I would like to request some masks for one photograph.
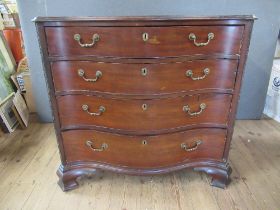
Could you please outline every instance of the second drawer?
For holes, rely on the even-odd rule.
[[[196,94],[196,95],[172,98],[147,100],[115,99],[109,99],[95,96],[77,95],[69,95],[57,97],[58,106],[61,125],[62,129],[78,127],[90,127],[94,126],[133,131],[139,131],[143,132],[157,130],[162,130],[187,126],[194,126],[214,124],[223,126],[227,126],[228,117],[231,101],[231,95],[225,94]]]
[[[234,88],[235,77],[237,68],[237,60],[199,60],[177,63],[142,64],[107,63],[98,63],[87,61],[61,61],[52,63],[52,71],[56,91],[77,91],[81,90],[119,94],[143,95],[182,92],[190,90],[215,89],[230,90]]]

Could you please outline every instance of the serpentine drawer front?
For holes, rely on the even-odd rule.
[[[226,127],[230,108],[231,95],[227,94],[200,94],[196,95],[172,98],[146,100],[124,99],[111,99],[94,96],[74,95],[61,96],[57,98],[58,108],[60,115],[61,128],[65,129],[75,126],[91,126],[104,127],[114,129],[142,131],[165,130],[173,128],[203,124],[210,126],[217,126],[217,125]]]
[[[224,53],[227,54],[239,54],[240,47],[243,30],[243,26],[197,26],[159,27],[156,26],[152,27],[49,27],[45,29],[48,46],[49,55],[54,56],[72,55],[76,56],[83,55],[110,56],[133,57],[147,57],[174,56],[194,54]]]
[[[39,17],[35,19],[53,111],[54,121],[62,163],[58,170],[59,184],[63,190],[69,190],[78,186],[77,178],[81,176],[97,170],[108,170],[120,173],[139,175],[166,173],[186,168],[192,168],[197,171],[203,171],[212,176],[212,185],[222,188],[228,183],[231,169],[228,163],[228,156],[244,67],[246,60],[254,16],[244,16],[200,17],[196,18],[162,16],[164,17],[113,17],[109,18],[81,17]]]
[[[238,63],[236,60],[224,60],[210,59],[208,60],[199,60],[171,63],[142,64],[136,63],[127,64],[121,63],[102,63],[86,61],[62,61],[52,63],[52,74],[55,75],[54,80],[54,84],[56,92],[75,91],[92,91],[102,93],[137,95],[170,94],[181,92],[186,92],[200,89],[217,90],[221,90],[233,91]]]
[[[173,166],[177,164],[182,164],[191,160],[211,159],[221,161],[223,154],[223,150],[226,139],[226,133],[224,129],[195,129],[188,131],[170,134],[166,134],[153,136],[135,136],[119,135],[87,130],[74,130],[62,132],[63,140],[68,163],[80,161],[98,161],[99,163],[108,164],[115,166],[138,168],[149,168]]]

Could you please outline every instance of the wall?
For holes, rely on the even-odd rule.
[[[41,120],[47,122],[52,120],[46,86],[44,79],[40,54],[34,24],[31,19],[36,16],[115,16],[160,15],[174,15],[193,16],[255,14],[259,19],[255,22],[249,54],[245,72],[238,112],[238,119],[258,119],[261,117],[264,105],[275,48],[280,25],[280,0],[218,0],[214,1],[210,0],[142,0],[135,1],[127,0],[105,0],[101,1],[93,0],[86,0],[82,1],[70,0],[51,1],[43,0],[20,0],[18,3],[26,50],[31,69],[34,93],[36,102]]]

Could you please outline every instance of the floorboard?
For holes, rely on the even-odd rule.
[[[210,179],[206,174],[185,170],[165,175],[140,177],[123,175],[106,172],[100,172],[96,175],[79,181],[81,185],[78,189],[65,193],[58,187],[57,182],[56,170],[60,163],[53,125],[49,124],[41,124],[35,121],[25,130],[18,130],[11,134],[1,134],[0,139],[0,210],[15,210],[19,209],[30,210],[85,210],[89,209],[100,210],[189,210],[241,210],[245,209],[254,210],[280,210],[280,124],[270,119],[250,121],[237,121],[235,127],[229,160],[233,170],[231,177],[232,183],[224,190],[209,186]]]

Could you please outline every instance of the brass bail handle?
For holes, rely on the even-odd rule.
[[[197,150],[198,146],[202,144],[202,140],[198,140],[196,141],[194,146],[190,147],[186,144],[184,143],[181,144],[181,148],[186,151],[189,152],[191,152]]]
[[[206,109],[206,105],[205,103],[201,103],[199,107],[200,107],[200,110],[196,112],[192,112],[190,107],[188,106],[190,105],[183,106],[183,111],[187,113],[191,116],[193,116],[200,115],[203,111],[204,110]]]
[[[197,38],[195,34],[194,33],[190,33],[189,36],[189,40],[193,41],[194,45],[198,47],[205,46],[209,44],[212,39],[214,39],[214,33],[210,32],[209,34],[208,32],[208,40],[207,42],[203,42],[199,43],[196,41]]]
[[[97,41],[98,42],[100,40],[100,36],[97,34],[93,34],[92,38],[92,42],[90,43],[81,43],[81,35],[79,34],[74,34],[74,40],[76,40],[81,47],[86,48],[93,47]]]
[[[78,69],[77,74],[78,72],[78,76],[79,76],[85,80],[87,82],[97,82],[98,79],[102,77],[102,72],[98,70],[97,69],[95,76],[97,77],[93,78],[86,78],[85,73],[86,72],[82,69]]]
[[[205,68],[203,71],[203,74],[205,75],[201,76],[194,77],[193,72],[192,70],[187,70],[186,72],[186,76],[191,78],[191,79],[195,81],[196,80],[203,80],[206,76],[210,74],[210,70],[209,68]]]
[[[89,106],[85,104],[83,105],[82,106],[82,110],[88,113],[89,115],[94,116],[98,116],[102,115],[105,111],[106,110],[104,106],[99,106],[98,112],[90,112],[89,110]]]
[[[88,140],[87,142],[86,140],[86,146],[87,146],[92,150],[96,152],[101,152],[107,149],[108,148],[108,144],[104,143],[103,142],[100,148],[94,148],[94,145],[93,147],[94,143],[92,141]]]

